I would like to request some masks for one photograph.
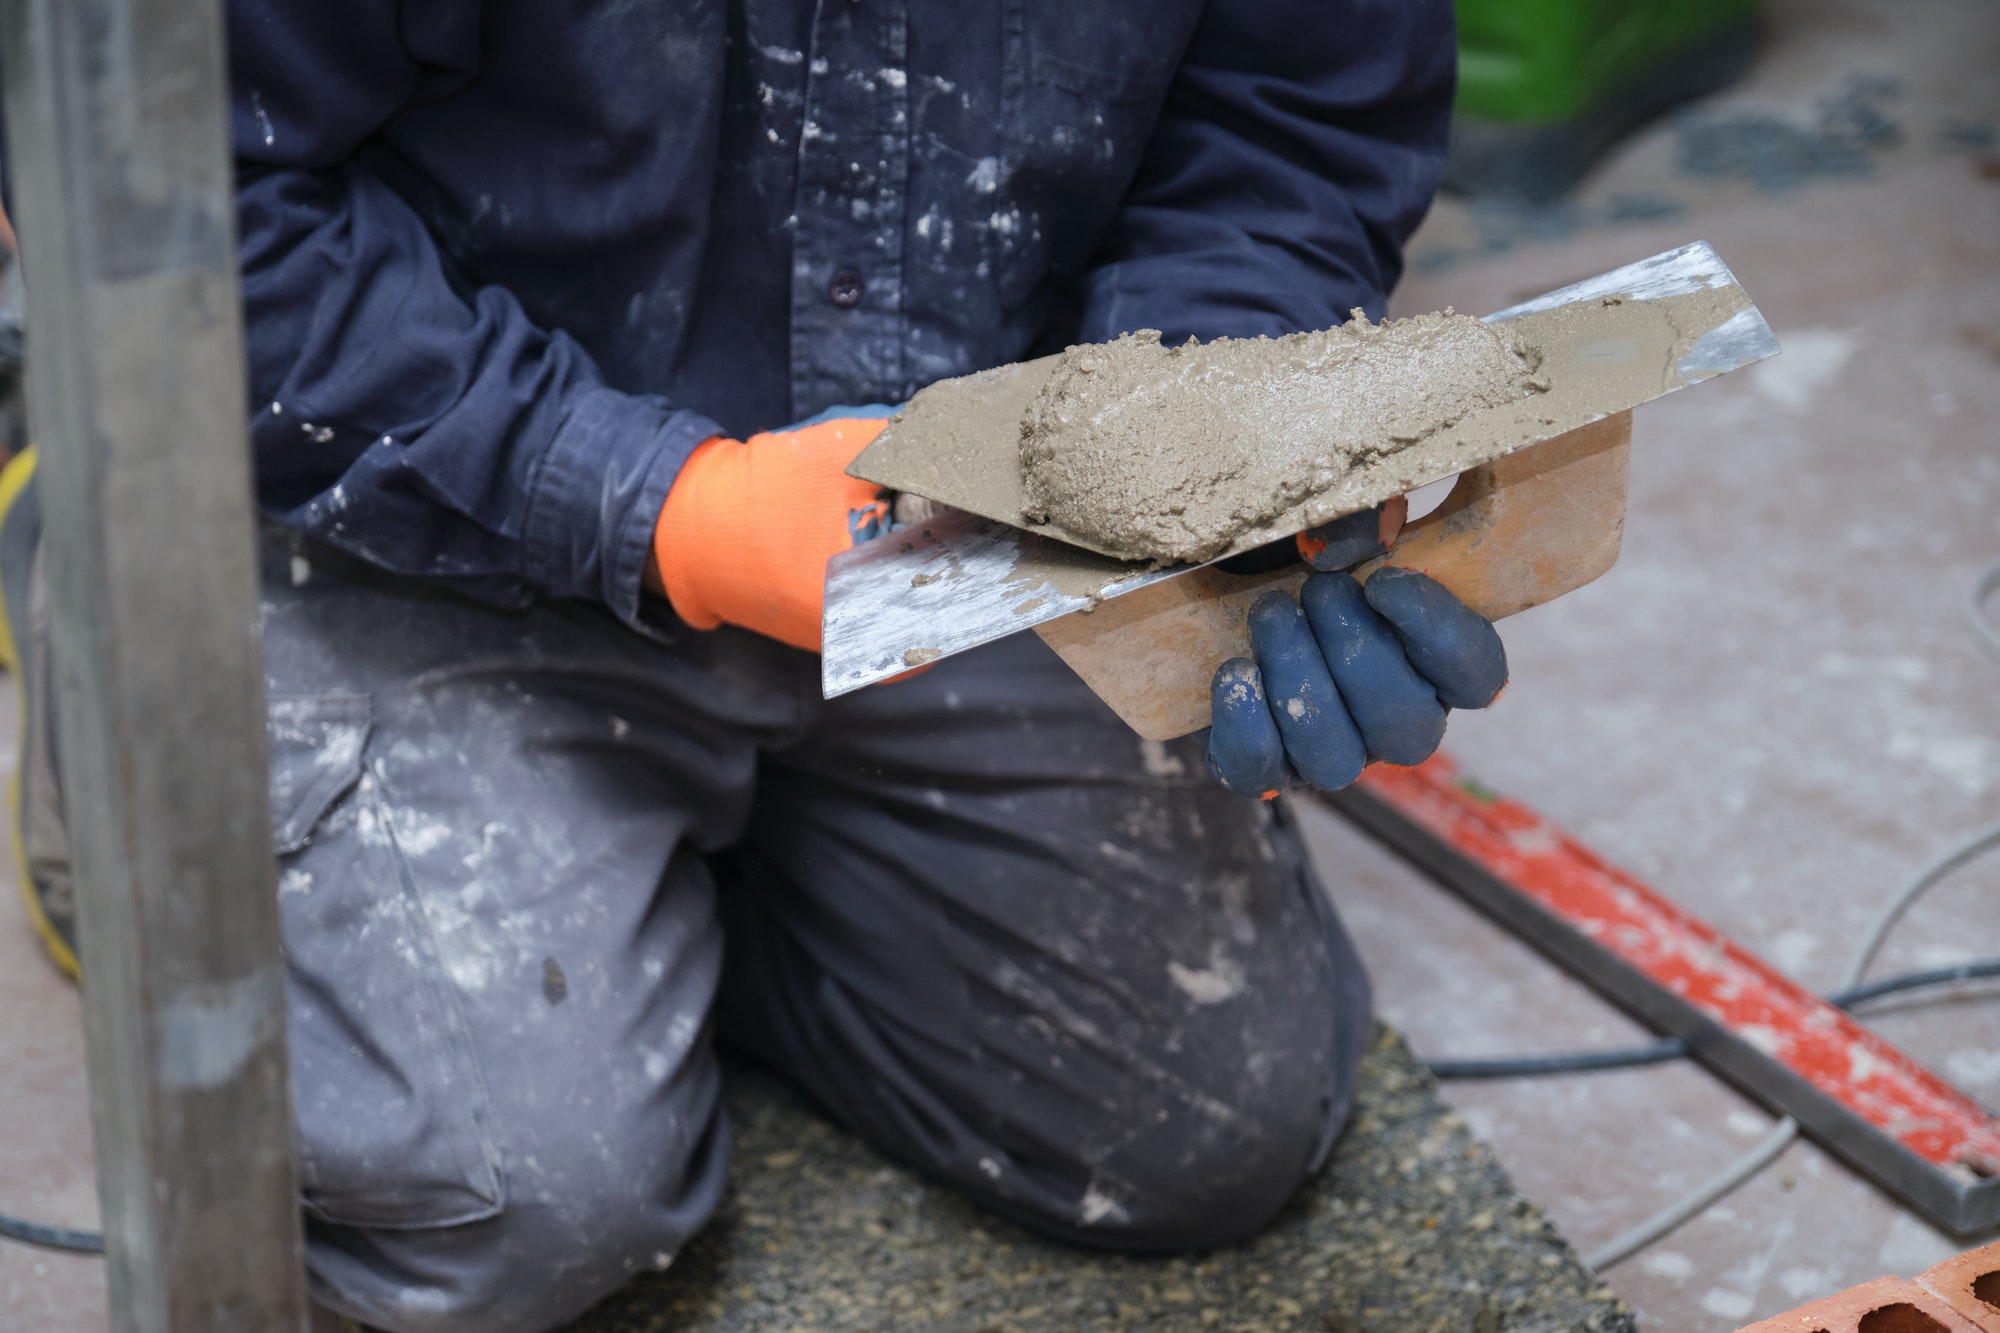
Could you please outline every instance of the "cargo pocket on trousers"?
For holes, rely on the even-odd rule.
[[[368,696],[273,697],[270,708],[273,822],[279,860],[279,899],[287,964],[291,1059],[302,1201],[307,1214],[338,1225],[405,1229],[457,1225],[495,1216],[502,1206],[502,1189],[488,1129],[485,1088],[466,1031],[441,973],[430,930],[363,757],[373,718]]]

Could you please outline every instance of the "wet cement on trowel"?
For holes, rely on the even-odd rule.
[[[1509,325],[1489,325],[1451,311],[1374,324],[1357,311],[1347,325],[1321,332],[1165,346],[1152,330],[1065,351],[1022,422],[1020,453],[1027,520],[1085,540],[1094,548],[1167,564],[1210,560],[1244,532],[1337,485],[1346,475],[1418,443],[1473,414],[1546,391],[1540,352]]]
[[[1491,325],[1447,315],[1274,339],[1225,340],[1178,350],[1135,337],[935,385],[919,394],[852,469],[856,474],[1115,558],[1167,563],[1232,554],[1358,510],[1620,411],[1689,381],[1677,365],[1700,337],[1749,304],[1734,285],[1656,299],[1594,298]],[[1080,387],[1093,360],[1115,370],[1102,389]],[[1145,445],[1148,422],[1165,432],[1153,446]]]
[[[1353,1115],[1329,1165],[1260,1237],[1204,1256],[1140,1259],[1083,1251],[1035,1237],[886,1161],[808,1111],[770,1078],[731,1066],[725,1077],[735,1148],[731,1189],[718,1214],[665,1273],[644,1276],[573,1325],[569,1333],[771,1333],[781,1330],[938,1330],[942,1333],[1145,1330],[1158,1333],[1634,1333],[1632,1314],[1582,1264],[1533,1204],[1519,1195],[1491,1153],[1440,1100],[1434,1083],[1395,1034],[1379,1028],[1361,1065]]]

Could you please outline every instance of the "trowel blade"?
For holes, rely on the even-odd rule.
[[[1185,572],[1191,565],[1156,570],[1144,562],[1118,561],[972,514],[952,509],[917,527],[902,529],[841,554],[829,562],[824,627],[823,690],[829,698],[873,682]]]
[[[828,564],[824,620],[823,691],[829,698],[1197,568],[1194,564],[1158,569],[1097,554],[1014,527],[994,513],[949,512],[917,528],[903,529],[832,557]],[[1045,358],[939,383],[923,390],[849,471],[859,476],[946,503],[976,501],[1006,510],[1018,491],[1019,422],[1055,360]],[[1698,242],[1613,270],[1483,318],[1496,323],[1612,295],[1643,301],[1739,285],[1709,244]],[[1656,389],[1604,406],[1594,420],[1775,354],[1778,345],[1758,310],[1745,299],[1742,307],[1702,334]],[[1414,488],[1573,429],[1576,422],[1555,424],[1500,451],[1455,460],[1452,468],[1409,480]],[[957,423],[951,439],[923,434],[942,415]],[[984,411],[926,411],[927,404],[978,402]],[[1289,535],[1293,528],[1259,533],[1232,550]],[[1004,481],[1006,468],[1016,479],[1012,493]]]

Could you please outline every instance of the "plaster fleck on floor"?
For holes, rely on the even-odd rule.
[[[1489,715],[1455,714],[1446,745],[1482,780],[1526,802],[1808,984],[1828,988],[1872,911],[1906,874],[1956,835],[2000,817],[2000,662],[1977,648],[1959,606],[1974,572],[2000,556],[2000,78],[2000,11],[1987,0],[1780,0],[1767,53],[1744,85],[1624,146],[1569,204],[1534,210],[1445,202],[1420,233],[1395,311],[1490,310],[1700,236],[1717,247],[1768,317],[1787,352],[1770,363],[1650,405],[1638,414],[1624,557],[1600,583],[1505,624],[1515,684]],[[1681,1066],[1520,1084],[1451,1085],[1445,1093],[1523,1189],[1580,1248],[1599,1243],[1754,1144],[1769,1116],[1698,1070]],[[1718,1208],[1608,1276],[1648,1330],[1721,1333],[1882,1273],[1911,1274],[1980,1239],[1943,1237],[1806,1143]],[[1372,965],[1383,1011],[1420,1053],[1467,1054],[1613,1044],[1641,1034],[1617,1012],[1342,825],[1306,809],[1318,856]],[[75,1226],[96,1225],[76,995],[37,954],[5,869],[0,925],[0,1209]],[[1991,1106],[2000,1100],[2000,987],[1875,1008],[1874,1026]],[[92,1333],[105,1327],[100,1263],[0,1243],[0,1330]],[[1909,916],[1882,957],[1881,972],[2000,954],[2000,861],[1958,875]],[[1822,161],[1809,144],[1844,115],[1864,126]],[[12,762],[12,694],[0,690],[0,765]]]

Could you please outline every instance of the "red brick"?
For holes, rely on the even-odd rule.
[[[1737,1333],[1987,1333],[1930,1292],[1905,1279],[1883,1277],[1742,1328]]]
[[[2000,1241],[1964,1253],[1937,1265],[1918,1276],[1915,1280],[1953,1306],[1986,1333],[2000,1333]]]

